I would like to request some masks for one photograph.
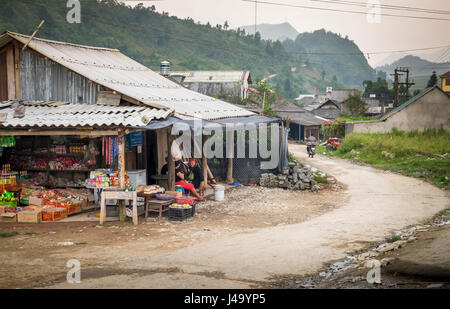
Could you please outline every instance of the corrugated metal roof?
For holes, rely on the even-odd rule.
[[[235,83],[242,82],[249,79],[250,75],[249,71],[243,70],[245,71],[197,71],[177,72],[173,72],[169,75],[174,76],[185,76],[183,83],[224,83],[228,82],[231,83]]]
[[[328,97],[331,101],[332,100],[339,102],[342,102],[348,99],[350,95],[352,95],[356,93],[357,91],[357,89],[333,89],[331,93]]]
[[[152,119],[164,119],[174,112],[172,111],[152,108],[144,106],[115,106],[95,105],[73,104],[54,106],[47,106],[41,102],[28,102],[27,105],[20,104],[25,107],[25,116],[21,118],[14,118],[14,111],[16,106],[21,106],[18,104],[3,105],[0,101],[0,107],[8,106],[0,110],[0,113],[7,113],[6,121],[0,123],[0,127],[67,127],[90,126],[131,126],[135,127],[147,125]]]
[[[53,61],[85,77],[94,82],[156,108],[164,108],[176,110],[175,116],[184,119],[200,118],[209,120],[222,118],[250,116],[255,114],[242,108],[238,108],[230,104],[187,89],[153,71],[119,52],[118,50],[84,46],[35,38],[29,43],[28,48],[32,49],[47,57]],[[7,32],[0,38],[0,42],[7,42],[7,37],[11,37],[25,44],[30,37],[12,32]]]

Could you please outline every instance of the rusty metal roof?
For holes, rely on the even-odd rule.
[[[151,70],[114,49],[92,47],[41,39],[33,38],[28,47],[57,63],[85,77],[94,82],[155,108],[175,109],[175,116],[184,119],[200,118],[208,120],[233,117],[251,116],[255,114],[225,102],[187,89]],[[29,36],[6,31],[0,38],[0,44],[8,41],[10,37],[24,44],[28,42]]]
[[[0,123],[0,127],[8,128],[33,127],[65,127],[94,126],[98,127],[107,126],[115,126],[132,127],[144,126],[154,119],[164,119],[173,113],[173,110],[165,110],[147,107],[148,106],[112,106],[100,105],[68,104],[64,102],[23,102],[5,101],[7,102],[0,102],[0,114],[7,114],[6,120]],[[14,118],[14,109],[22,105],[25,109],[24,118]]]

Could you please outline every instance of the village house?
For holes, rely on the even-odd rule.
[[[318,140],[320,136],[320,130],[322,122],[326,121],[327,119],[317,116],[311,112],[299,107],[292,103],[288,103],[284,104],[280,104],[272,108],[273,112],[279,117],[285,120],[289,119],[289,138],[296,141],[305,141],[308,137],[313,136]]]
[[[158,182],[165,176],[159,174],[170,153],[169,149],[175,137],[168,133],[176,122],[192,123],[194,119],[201,119],[204,125],[224,118],[229,122],[241,122],[245,117],[247,122],[262,123],[278,122],[277,118],[261,117],[248,110],[197,92],[189,90],[142,65],[114,49],[85,46],[37,38],[7,31],[0,36],[0,63],[5,65],[0,65],[0,101],[6,101],[0,124],[2,135],[41,136],[59,134],[77,136],[118,136],[120,141],[124,141],[134,131],[139,138],[126,149],[122,170],[146,170],[146,183],[164,183],[169,189],[174,188],[174,174],[169,173],[163,182]],[[214,176],[224,178],[232,174],[233,159],[227,161],[226,173]],[[204,175],[207,175],[206,158],[203,154],[202,162]],[[18,105],[24,115],[20,117],[14,117]]]
[[[339,117],[344,111],[345,107],[342,102],[339,102],[334,100],[328,99],[323,103],[319,105],[316,109],[312,110],[312,113],[317,116],[320,117],[324,118],[328,120],[333,120]]]
[[[249,94],[249,86],[252,82],[250,71],[244,70],[242,71],[200,71],[174,72],[170,73],[170,77],[188,89],[213,97],[216,97],[232,103],[239,103],[247,98]]]
[[[441,82],[441,89],[448,94],[450,94],[450,71],[449,71],[445,73],[441,75],[440,74]]]
[[[346,135],[352,133],[384,133],[389,132],[394,128],[404,131],[418,130],[421,131],[428,128],[433,129],[438,129],[442,128],[448,130],[450,129],[450,97],[443,90],[436,86],[426,89],[379,119],[371,121],[350,121],[346,122]]]

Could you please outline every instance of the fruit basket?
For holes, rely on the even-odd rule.
[[[171,221],[183,221],[188,219],[193,216],[192,215],[193,213],[192,209],[193,207],[189,205],[188,207],[178,207],[171,205],[169,207],[168,215],[168,219]]]

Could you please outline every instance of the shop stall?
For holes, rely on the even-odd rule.
[[[74,105],[42,106],[31,106],[27,104],[23,116],[16,118],[14,114],[18,107],[25,106],[20,102],[11,102],[11,106],[7,106],[0,110],[0,114],[6,115],[0,124],[0,144],[1,150],[0,165],[2,169],[0,179],[0,215],[3,221],[11,221],[36,223],[50,221],[57,221],[93,208],[100,208],[99,220],[102,224],[106,214],[106,207],[100,207],[101,201],[110,198],[120,201],[118,207],[121,221],[127,212],[125,200],[132,200],[129,204],[134,223],[137,224],[138,207],[136,187],[146,188],[146,177],[141,177],[132,170],[129,176],[126,169],[126,141],[129,135],[141,130],[127,128],[130,123],[142,125],[150,121],[149,112],[153,111],[155,117],[163,117],[171,111],[160,111],[145,107],[123,107]],[[165,190],[158,186],[152,186],[156,193],[161,193]]]

